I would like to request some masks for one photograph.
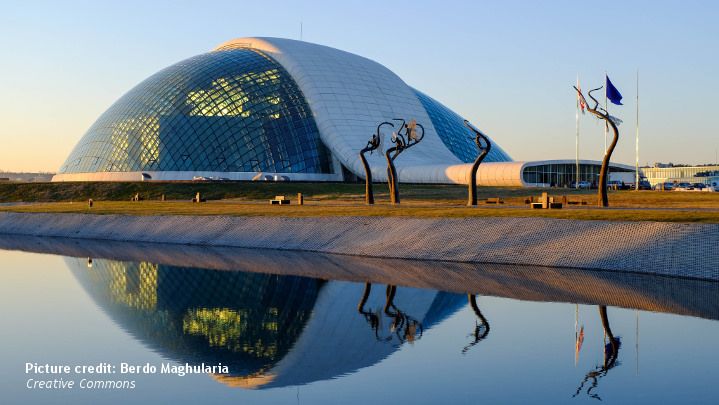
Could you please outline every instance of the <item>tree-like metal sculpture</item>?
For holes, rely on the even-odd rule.
[[[424,127],[413,119],[407,124],[404,119],[399,118],[395,118],[396,121],[402,121],[399,130],[393,134],[391,141],[396,145],[386,150],[385,155],[388,165],[388,182],[391,204],[395,205],[400,203],[398,184],[398,175],[393,161],[404,151],[420,142],[424,136]],[[417,128],[422,132],[418,134]]]
[[[474,140],[480,153],[475,160],[471,168],[468,189],[468,206],[477,206],[477,173],[480,165],[491,149],[491,143],[488,137],[466,120],[464,120],[464,125],[475,134]]]
[[[365,180],[366,184],[365,197],[365,203],[369,205],[374,204],[374,200],[371,169],[364,155],[367,151],[371,154],[382,145],[382,136],[379,129],[384,125],[395,126],[389,122],[382,122],[377,127],[376,133],[372,135],[372,137],[368,142],[366,147],[361,150],[359,154],[365,171]]]
[[[593,89],[588,92],[588,96],[595,102],[594,107],[590,108],[582,92],[575,86],[573,86],[586,105],[588,111],[600,119],[602,119],[612,128],[614,136],[611,144],[605,152],[600,172],[600,176],[598,190],[598,205],[602,207],[608,207],[607,182],[608,168],[611,156],[617,144],[619,135],[617,127],[613,119],[604,108],[601,108],[597,99],[592,96],[592,92],[602,89],[603,86]]]

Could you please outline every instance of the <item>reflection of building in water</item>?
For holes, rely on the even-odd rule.
[[[184,268],[152,264],[95,259],[91,269],[86,266],[85,260],[68,258],[67,263],[81,284],[114,321],[140,341],[167,358],[183,363],[221,363],[229,367],[230,375],[212,376],[227,385],[255,388],[263,388],[296,385],[337,377],[377,363],[398,349],[403,342],[392,331],[392,320],[382,310],[385,300],[384,288],[378,288],[370,294],[365,308],[378,314],[380,333],[389,339],[379,339],[356,309],[357,303],[363,292],[363,285],[354,283],[326,281],[302,277]],[[394,302],[396,307],[422,324],[425,331],[466,304],[465,296],[420,289],[398,288]]]

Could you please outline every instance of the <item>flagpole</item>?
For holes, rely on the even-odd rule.
[[[607,146],[608,126],[608,122],[605,122],[604,135],[604,152],[602,156],[606,155]],[[607,114],[608,115],[609,115],[608,108],[607,86],[607,74],[605,70],[605,110]]]
[[[579,189],[580,174],[579,173],[579,133],[580,129],[579,125],[579,119],[580,101],[578,97],[577,99],[575,116],[576,120],[576,131],[575,150],[576,172],[575,188]],[[577,87],[579,90],[579,77],[577,73]]]
[[[639,72],[637,69],[636,94],[636,145],[635,172],[636,172],[635,177],[635,190],[639,190],[639,138],[639,77]]]

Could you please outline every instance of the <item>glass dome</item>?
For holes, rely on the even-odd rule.
[[[167,171],[317,173],[331,173],[330,154],[320,140],[318,129],[305,98],[290,75],[278,63],[259,51],[250,49],[230,49],[211,52],[193,57],[175,64],[146,79],[119,99],[91,126],[60,169],[60,173]]]
[[[433,98],[415,89],[413,89],[429,116],[440,138],[448,149],[458,158],[466,163],[470,163],[474,161],[479,153],[476,145],[474,141],[474,135],[469,129],[464,126],[463,118]],[[482,162],[508,162],[512,161],[509,155],[492,140],[492,146],[490,152]]]

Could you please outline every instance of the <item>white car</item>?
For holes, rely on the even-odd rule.
[[[578,184],[579,187],[578,188],[581,189],[588,189],[591,187],[591,183],[588,181],[580,181]],[[570,186],[570,188],[577,188],[576,186],[577,185],[576,182],[572,182]]]
[[[678,183],[674,189],[676,191],[691,191],[693,190],[693,186],[689,183]]]

